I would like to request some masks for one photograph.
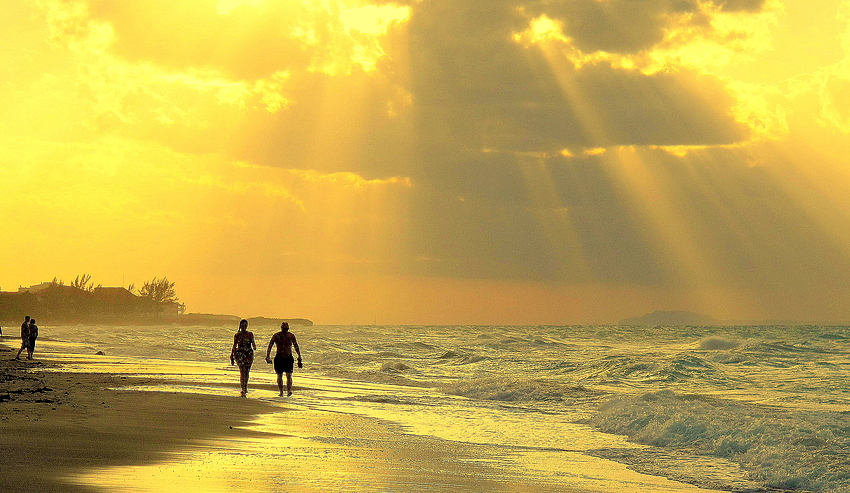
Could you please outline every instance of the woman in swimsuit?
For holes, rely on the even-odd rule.
[[[246,397],[250,370],[253,362],[254,352],[256,346],[253,333],[247,330],[248,325],[248,321],[243,319],[240,323],[238,332],[234,336],[234,340],[230,358],[232,366],[235,363],[240,369],[241,396]]]

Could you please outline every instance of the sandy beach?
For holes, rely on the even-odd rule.
[[[407,434],[401,426],[384,420],[337,412],[309,410],[278,399],[238,398],[236,381],[232,384],[233,396],[171,391],[168,382],[130,376],[63,371],[61,364],[51,360],[15,361],[12,348],[0,346],[0,451],[0,491],[218,492],[251,490],[317,492],[350,491],[393,491],[593,492],[608,491],[611,477],[623,478],[623,491],[696,493],[710,491],[656,477],[638,474],[624,465],[576,453],[565,456],[562,450],[516,450]]]
[[[149,463],[166,460],[169,452],[188,447],[193,441],[215,437],[232,437],[255,433],[243,426],[269,406],[257,400],[172,393],[106,390],[121,385],[152,383],[121,377],[99,374],[64,373],[53,365],[39,361],[13,360],[15,351],[3,346],[0,350],[0,377],[3,383],[0,393],[0,466],[3,472],[0,482],[2,491],[92,491],[82,486],[70,484],[63,478],[83,468]]]
[[[237,464],[221,464],[219,455],[238,451],[240,442],[273,439],[280,444],[287,434],[257,431],[248,425],[261,414],[281,409],[260,400],[173,392],[118,390],[114,387],[158,384],[155,380],[97,374],[66,373],[53,362],[14,360],[14,351],[4,346],[0,350],[0,378],[4,382],[0,394],[0,449],[4,451],[0,456],[0,491],[157,491],[159,479],[132,479],[133,470],[143,475],[146,467],[152,467],[168,478],[167,465],[177,462],[192,462],[192,454],[203,454],[202,463],[218,462],[205,477],[167,479],[175,490],[182,484],[198,491],[234,491],[240,484],[256,488],[260,478],[251,478],[249,471],[264,466],[246,458],[243,471]],[[354,416],[326,413],[322,416],[298,416],[299,435],[326,436],[334,430],[344,430],[347,437],[310,457],[304,454],[303,443],[294,446],[298,464],[283,472],[278,464],[267,464],[274,474],[288,479],[272,488],[278,492],[288,485],[306,491],[354,490],[364,481],[404,490],[521,491],[574,491],[555,485],[509,484],[506,478],[491,478],[486,466],[477,466],[475,446],[445,448],[442,442],[425,439],[398,440],[399,430],[379,422]],[[345,447],[350,462],[342,467],[328,467],[327,456]],[[88,470],[102,473],[80,474]],[[293,444],[299,440],[288,436]]]

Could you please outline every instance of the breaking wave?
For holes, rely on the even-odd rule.
[[[711,337],[702,340],[699,345],[699,349],[704,350],[727,350],[736,348],[740,346],[740,342],[718,338]]]
[[[850,446],[850,412],[811,411],[766,407],[697,395],[682,395],[666,390],[629,397],[617,398],[602,406],[598,414],[590,420],[591,424],[609,433],[626,435],[633,441],[682,453],[723,458],[738,463],[751,473],[752,478],[769,488],[794,489],[834,493],[850,491],[850,457],[846,452]]]

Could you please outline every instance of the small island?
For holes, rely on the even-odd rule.
[[[699,325],[703,326],[708,325],[718,325],[720,322],[708,316],[686,311],[656,311],[645,315],[619,320],[618,325],[650,326],[661,325]]]

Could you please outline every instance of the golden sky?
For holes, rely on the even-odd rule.
[[[167,275],[189,311],[308,318],[323,324],[373,323],[536,324],[604,323],[657,310],[691,310],[724,319],[850,320],[850,0],[140,0],[0,0],[0,205],[3,211],[1,289],[89,273],[95,283],[116,287]]]

